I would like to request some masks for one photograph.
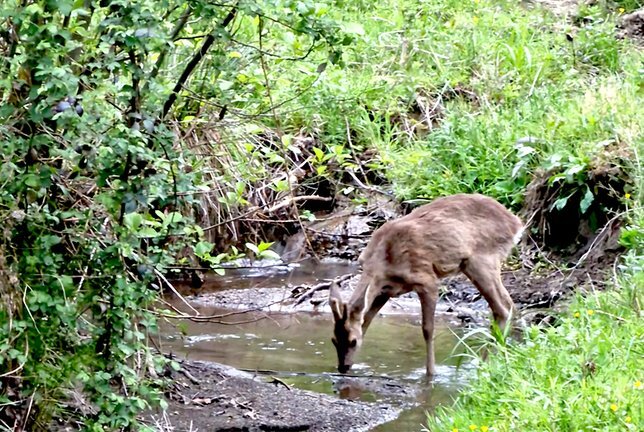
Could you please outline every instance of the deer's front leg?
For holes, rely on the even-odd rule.
[[[427,353],[426,366],[426,371],[428,376],[433,376],[435,373],[435,358],[433,337],[434,329],[434,320],[436,304],[438,296],[437,290],[432,287],[428,287],[417,291],[421,303],[422,317],[422,324],[423,334],[426,344]]]
[[[387,294],[379,294],[374,300],[369,310],[365,313],[362,326],[363,336],[370,324],[373,319],[390,298]]]

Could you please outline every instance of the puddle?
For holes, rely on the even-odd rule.
[[[364,401],[390,403],[409,407],[397,420],[378,427],[375,431],[418,430],[425,419],[425,412],[438,404],[450,403],[471,374],[471,368],[467,364],[457,367],[458,358],[453,356],[460,330],[437,324],[435,340],[437,368],[437,376],[432,384],[426,384],[424,375],[425,345],[418,317],[401,315],[378,317],[372,324],[351,373],[371,378],[346,378],[335,374],[336,358],[335,350],[330,340],[332,327],[330,316],[325,314],[275,314],[253,313],[228,317],[229,322],[246,321],[240,324],[182,322],[182,331],[168,324],[162,326],[165,350],[183,358],[218,362],[262,375],[269,379],[273,376],[294,387]],[[199,313],[211,315],[227,311],[199,306]]]
[[[349,377],[336,374],[336,352],[331,342],[332,324],[330,314],[311,312],[285,313],[255,312],[227,316],[224,323],[197,323],[186,321],[176,327],[168,323],[161,323],[164,352],[171,352],[180,358],[217,362],[253,373],[267,381],[275,377],[290,386],[344,398],[397,405],[406,408],[395,421],[378,426],[374,431],[420,430],[425,423],[426,413],[438,405],[451,403],[472,374],[473,367],[458,356],[464,349],[455,349],[463,329],[448,326],[448,322],[437,315],[435,335],[437,375],[431,384],[426,382],[424,368],[426,351],[420,324],[420,314],[410,315],[401,314],[380,316],[374,320],[365,339]],[[203,301],[221,292],[236,290],[253,298],[257,304],[281,290],[289,292],[290,288],[302,284],[314,284],[320,281],[356,272],[356,266],[350,263],[334,262],[321,264],[307,261],[294,266],[276,265],[230,270],[222,277],[209,275],[202,287],[197,290],[181,287],[183,294],[189,294],[192,305],[203,316],[231,313],[231,308],[221,309],[222,301]],[[177,309],[186,310],[176,299],[171,301]],[[254,301],[244,300],[241,304],[250,305]]]

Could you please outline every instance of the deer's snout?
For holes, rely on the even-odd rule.
[[[339,373],[343,374],[348,372],[350,369],[352,365],[348,364],[349,365],[344,364],[340,364],[339,366],[338,364],[338,369]]]

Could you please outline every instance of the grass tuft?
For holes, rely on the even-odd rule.
[[[524,342],[495,346],[496,353],[480,366],[476,380],[459,398],[453,407],[439,407],[434,415],[428,418],[428,431],[469,431],[471,426],[477,426],[476,430],[504,431],[608,431],[641,430],[644,420],[644,370],[642,366],[644,335],[642,325],[644,298],[644,274],[641,270],[644,258],[630,258],[628,265],[631,271],[619,279],[614,289],[586,296],[578,295],[567,312],[563,313],[557,326],[544,329],[533,326],[526,331]]]

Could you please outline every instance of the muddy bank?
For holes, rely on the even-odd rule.
[[[330,313],[327,299],[329,283],[322,280],[315,280],[305,284],[299,276],[294,276],[295,283],[290,283],[288,275],[283,275],[279,278],[266,277],[261,280],[261,287],[253,286],[253,281],[245,281],[242,288],[220,290],[220,283],[205,284],[199,294],[194,294],[187,297],[190,303],[202,306],[215,306],[228,309],[284,313],[311,312]],[[539,324],[545,315],[553,315],[545,312],[559,306],[561,300],[568,298],[576,291],[595,289],[603,287],[607,270],[600,267],[581,268],[572,270],[556,269],[541,273],[524,268],[506,269],[502,275],[504,283],[515,303],[528,322]],[[474,323],[481,325],[485,324],[489,316],[487,303],[467,278],[462,275],[457,275],[442,280],[437,308],[437,320],[443,320],[453,324]],[[412,292],[389,301],[379,314],[383,315],[420,315],[420,305],[416,294]],[[338,280],[343,297],[349,298],[359,279],[358,270],[347,263],[335,279]],[[318,265],[324,267],[324,263]]]
[[[193,361],[181,361],[182,373],[175,373],[173,387],[168,393],[169,405],[166,421],[176,430],[189,430],[229,432],[284,431],[366,431],[397,416],[402,408],[383,403],[372,403],[348,400],[291,387],[279,378],[250,374],[221,364]],[[159,415],[154,415],[149,422],[160,423]]]

